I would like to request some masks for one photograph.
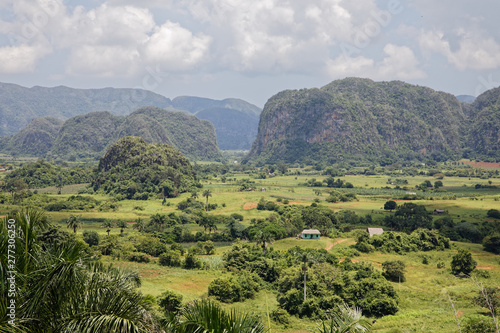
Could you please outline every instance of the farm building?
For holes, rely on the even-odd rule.
[[[304,239],[319,239],[321,234],[319,230],[315,229],[304,229],[301,233],[301,238]]]
[[[372,237],[374,235],[381,235],[383,233],[383,229],[381,228],[367,228],[367,232],[368,232],[370,237]]]

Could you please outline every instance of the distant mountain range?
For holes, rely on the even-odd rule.
[[[451,158],[479,156],[486,159],[500,159],[500,88],[487,91],[470,104],[460,102],[454,95],[398,81],[386,82],[375,82],[368,79],[348,78],[335,81],[321,88],[282,91],[268,100],[261,115],[258,134],[246,161],[259,164],[283,162],[334,163],[351,160],[362,160],[388,164],[400,160],[426,159],[445,160]]]
[[[209,122],[183,112],[175,112],[155,107],[144,107],[138,109],[127,116],[116,116],[107,111],[93,112],[72,117],[65,121],[50,117],[35,118],[23,129],[18,133],[9,137],[3,137],[0,141],[0,151],[13,154],[27,155],[50,158],[61,158],[66,160],[87,159],[97,159],[101,157],[109,146],[117,140],[126,136],[139,136],[148,142],[171,144],[192,160],[203,160],[218,161],[222,160],[222,156],[217,146],[216,135],[213,125]]]
[[[256,136],[259,117],[261,110],[254,105],[239,99],[227,99],[220,101],[205,98],[193,97],[177,97],[173,101],[161,95],[149,91],[138,89],[117,89],[113,88],[93,89],[75,89],[62,86],[50,88],[36,86],[28,88],[13,84],[0,83],[0,136],[7,136],[16,134],[37,117],[50,117],[62,120],[96,111],[108,111],[111,115],[124,116],[141,107],[148,106],[153,106],[173,111],[178,110],[194,114],[201,119],[209,120],[214,124],[218,139],[220,149],[249,149]],[[34,122],[30,127],[34,127],[40,123]]]
[[[234,99],[214,100],[205,98],[184,96],[174,98],[172,101],[173,106],[178,109],[187,111],[199,118],[208,120],[214,125],[217,135],[217,140],[219,148],[225,150],[249,150],[256,137],[261,109],[254,105],[239,99]]]
[[[469,95],[457,95],[456,98],[461,102],[469,103],[473,103],[475,101],[476,97]]]

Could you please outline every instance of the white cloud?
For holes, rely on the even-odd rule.
[[[353,76],[368,77],[377,80],[408,80],[425,78],[426,74],[419,67],[419,63],[412,50],[406,46],[399,46],[391,44],[387,44],[384,48],[385,57],[381,61],[376,62],[372,59],[363,56],[351,57],[345,55],[341,55],[334,59],[329,60],[327,64],[327,70],[332,78],[336,78],[348,76]]]
[[[215,58],[220,59],[219,66],[245,72],[284,72],[289,71],[318,72],[329,56],[330,48],[340,41],[350,40],[357,26],[361,27],[376,8],[374,0],[363,0],[352,2],[337,0],[321,0],[313,2],[282,0],[192,0],[187,2],[189,11],[194,18],[204,23],[213,34],[222,37],[214,41]]]
[[[191,69],[203,61],[207,55],[211,41],[210,37],[203,34],[195,36],[188,30],[175,23],[167,22],[161,26],[155,29],[155,31],[141,49],[141,53],[145,62],[153,64],[161,65],[162,70],[179,71]]]
[[[35,70],[37,62],[44,56],[50,53],[50,49],[40,45],[25,45],[0,47],[0,73],[8,74],[19,73],[27,73],[32,72]]]
[[[448,61],[460,70],[473,69],[481,70],[488,69],[494,69],[500,67],[500,45],[492,37],[465,32],[459,32],[457,45],[454,50],[449,40],[447,40],[442,32],[427,31],[423,31],[419,38],[419,42],[422,49],[428,55],[433,52],[441,54],[446,57]]]

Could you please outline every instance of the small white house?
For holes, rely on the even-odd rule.
[[[367,232],[368,232],[370,237],[372,237],[374,235],[381,235],[383,232],[383,228],[367,228]]]

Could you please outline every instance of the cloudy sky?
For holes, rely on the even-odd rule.
[[[378,81],[400,80],[456,94],[477,95],[500,84],[500,0],[190,0],[0,0],[0,81],[28,86],[53,86],[64,85],[77,88],[128,87],[148,89],[171,98],[182,95],[200,96],[218,99],[230,97],[241,98],[262,107],[267,99],[281,90],[320,87],[334,80],[353,76],[370,78]]]

